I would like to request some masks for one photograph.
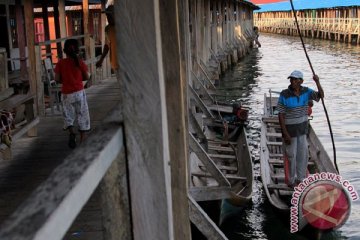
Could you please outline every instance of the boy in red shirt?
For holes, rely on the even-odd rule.
[[[90,119],[87,101],[82,81],[90,78],[86,64],[79,58],[79,47],[77,39],[69,39],[65,41],[64,48],[64,52],[67,57],[58,61],[54,70],[55,72],[55,80],[60,83],[62,83],[62,100],[64,123],[64,130],[69,130],[69,140],[68,144],[70,148],[76,148],[76,137],[74,129],[74,125],[75,119],[77,119],[78,127],[80,134],[80,143],[85,139],[85,132],[90,130]]]

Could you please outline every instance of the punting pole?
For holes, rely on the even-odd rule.
[[[292,10],[295,20],[296,25],[301,42],[307,59],[311,69],[311,70],[314,76],[315,75],[315,71],[314,70],[311,62],[306,49],[302,36],[298,22],[294,7],[293,2],[294,1],[290,0],[290,2]],[[321,101],[323,106],[327,121],[331,137],[333,149],[334,160],[334,164],[337,171],[339,174],[339,170],[337,165],[336,156],[336,151],[335,146],[332,129],[331,126],[328,114],[324,101],[323,97],[321,97]]]

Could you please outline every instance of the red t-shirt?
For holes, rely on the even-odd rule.
[[[82,72],[88,72],[88,69],[85,63],[81,60],[79,60],[80,66],[81,67],[77,67],[74,60],[71,58],[60,59],[59,61],[56,65],[55,70],[54,68],[55,73],[60,75],[60,77],[62,85],[62,93],[66,94],[73,93],[79,91],[83,89],[83,76]]]

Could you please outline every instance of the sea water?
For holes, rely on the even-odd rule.
[[[289,83],[288,76],[294,70],[301,70],[304,74],[304,86],[316,89],[316,86],[312,79],[312,73],[307,60],[299,38],[280,35],[262,34],[259,39],[262,44],[262,48],[254,49],[235,66],[222,77],[217,94],[217,100],[232,102],[240,102],[250,109],[249,120],[247,131],[251,153],[253,157],[255,172],[255,181],[253,189],[253,198],[249,205],[240,211],[234,207],[234,214],[230,214],[220,227],[230,239],[354,239],[360,239],[360,200],[352,202],[351,213],[347,221],[341,228],[329,233],[317,232],[310,236],[290,233],[288,223],[272,207],[268,202],[262,187],[260,176],[259,154],[260,136],[260,121],[263,110],[264,93],[268,93],[269,89],[279,91],[288,87]],[[305,38],[305,45],[315,72],[320,77],[320,81],[325,93],[324,101],[329,117],[335,142],[337,162],[342,178],[350,181],[359,194],[360,186],[360,58],[360,46],[324,40],[317,40]],[[330,157],[333,161],[333,147],[323,106],[320,102],[314,104],[312,125]]]

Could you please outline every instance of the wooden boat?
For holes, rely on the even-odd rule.
[[[260,159],[261,173],[261,177],[265,192],[270,203],[278,210],[287,212],[290,208],[290,204],[291,196],[294,190],[288,187],[285,183],[284,163],[282,145],[282,138],[276,107],[279,98],[271,95],[277,92],[270,91],[270,96],[264,96],[264,113],[262,117],[261,132]],[[310,174],[318,172],[325,172],[338,173],[310,124],[308,137],[309,151],[309,155],[308,170]]]
[[[205,201],[226,199],[233,204],[241,205],[250,200],[252,196],[253,176],[253,168],[251,156],[248,147],[244,125],[247,114],[247,110],[236,111],[240,109],[232,105],[218,102],[212,97],[215,89],[209,77],[205,78],[207,86],[193,73],[195,81],[198,85],[196,89],[189,85],[189,93],[193,103],[189,117],[190,136],[189,140],[190,150],[190,195],[197,201]]]
[[[244,124],[228,124],[229,134],[224,134],[225,128],[222,122],[214,119],[204,121],[204,135],[206,139],[200,149],[200,144],[192,138],[190,140],[190,148],[193,150],[190,155],[191,181],[191,188],[193,192],[197,189],[200,190],[206,188],[208,192],[214,190],[212,196],[209,195],[207,200],[213,200],[228,199],[229,202],[235,205],[242,205],[249,201],[252,196],[253,174],[253,168],[251,156],[248,147]],[[225,105],[217,107],[226,107]],[[219,134],[222,128],[223,132]]]

